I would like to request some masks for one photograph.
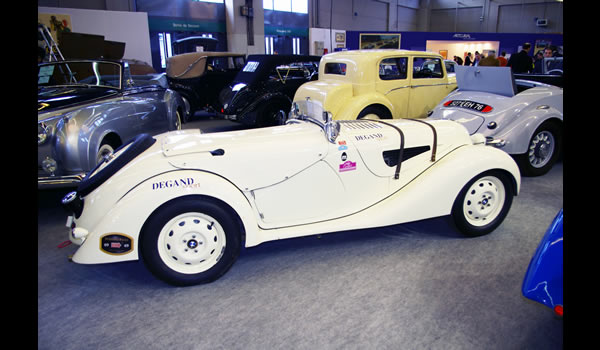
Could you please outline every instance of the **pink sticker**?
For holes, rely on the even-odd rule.
[[[351,171],[356,170],[356,162],[347,161],[339,165],[339,172]]]

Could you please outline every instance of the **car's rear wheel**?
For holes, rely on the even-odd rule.
[[[547,173],[558,159],[562,142],[560,130],[559,126],[555,123],[547,122],[538,127],[533,134],[529,142],[528,148],[526,153],[515,156],[517,162],[523,175],[528,176],[539,176]]]
[[[99,163],[105,159],[105,157],[112,155],[114,153],[115,147],[112,145],[108,143],[103,143],[99,148],[97,153],[95,165]]]
[[[182,115],[179,109],[177,109],[175,114],[174,129],[175,130],[181,130],[182,128],[182,124],[183,120],[181,115]]]
[[[237,222],[226,209],[215,203],[193,197],[183,197],[168,202],[157,210],[148,220],[144,226],[140,240],[140,249],[144,262],[148,268],[156,277],[172,285],[185,286],[211,282],[223,275],[233,264],[239,255],[241,243],[241,237]]]
[[[391,115],[388,110],[377,106],[369,106],[367,107],[361,111],[357,117],[357,119],[370,119],[374,120],[385,119],[391,119]]]
[[[497,171],[489,171],[481,174],[475,177],[464,186],[455,200],[452,210],[451,215],[457,228],[466,236],[474,237],[484,235],[492,231],[501,224],[507,215],[512,203],[513,195],[512,184],[507,174]]]

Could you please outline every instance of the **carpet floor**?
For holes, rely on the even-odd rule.
[[[563,321],[552,314],[551,310],[522,296],[521,285],[530,260],[548,226],[563,204],[563,165],[558,162],[548,174],[535,178],[522,177],[522,189],[503,224],[488,236],[467,239],[455,231],[446,217],[381,228],[358,230],[270,242],[251,248],[243,249],[238,260],[222,278],[210,284],[181,288],[172,287],[154,278],[140,262],[97,265],[81,265],[70,262],[67,257],[75,252],[76,246],[56,247],[67,239],[66,214],[59,204],[66,190],[47,190],[38,192],[37,301],[37,342],[40,349],[286,349],[562,349]]]

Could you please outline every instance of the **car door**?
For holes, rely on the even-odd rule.
[[[269,186],[253,190],[252,194],[263,229],[276,228],[319,222],[338,218],[355,213],[381,200],[388,194],[389,186],[389,178],[375,175],[366,165],[356,147],[355,136],[364,137],[366,130],[361,130],[357,135],[344,133],[348,129],[342,126],[342,132],[335,143],[329,143],[321,134],[322,142],[317,150],[322,158],[301,171],[286,178],[282,181]],[[307,142],[300,154],[314,153],[311,145]],[[374,135],[380,129],[374,129]],[[288,161],[295,161],[292,157]]]
[[[409,118],[423,118],[427,117],[427,113],[430,111],[450,92],[445,71],[442,67],[442,60],[437,57],[416,56],[412,58],[412,76],[409,96],[408,115]]]
[[[408,57],[392,57],[390,58],[385,58],[378,63],[379,77],[376,83],[376,91],[382,94],[392,103],[393,109],[392,113],[394,118],[407,118],[410,91],[409,86],[409,80],[407,75],[408,69]]]

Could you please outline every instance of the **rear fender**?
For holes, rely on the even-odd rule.
[[[365,108],[371,105],[379,104],[385,106],[389,110],[391,115],[395,115],[393,106],[391,104],[383,95],[374,93],[375,94],[371,94],[356,96],[350,100],[344,101],[344,105],[334,117],[335,119],[342,120],[356,120],[360,112]]]
[[[506,143],[502,150],[510,154],[521,154],[526,152],[531,138],[536,129],[545,122],[551,119],[562,125],[562,113],[552,107],[548,109],[536,109],[525,113],[527,114],[517,119],[505,126],[499,125],[499,131],[492,136],[496,139],[502,139],[506,141]]]
[[[89,232],[84,241],[73,257],[74,262],[84,264],[106,263],[139,259],[138,247],[139,237],[144,224],[149,217],[162,205],[171,200],[190,195],[209,197],[225,203],[237,214],[242,226],[241,231],[251,238],[256,236],[257,225],[253,210],[249,202],[241,191],[226,179],[214,174],[198,170],[177,170],[159,174],[147,179],[137,185],[120,198],[94,227],[81,227]],[[110,233],[114,233],[127,236],[132,239],[132,250],[124,254],[116,255],[109,254],[101,250],[101,238]]]
[[[439,159],[436,163],[382,202],[375,206],[371,207],[372,211],[366,211],[360,214],[365,216],[357,218],[359,223],[362,220],[373,220],[383,225],[389,225],[426,219],[450,214],[454,202],[463,187],[472,179],[482,173],[492,170],[498,170],[508,174],[512,181],[511,192],[516,196],[520,191],[520,173],[516,162],[506,153],[491,146],[479,145],[467,145],[458,148]]]

